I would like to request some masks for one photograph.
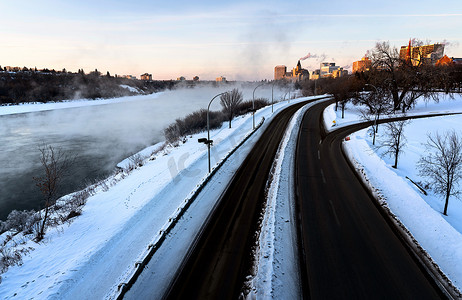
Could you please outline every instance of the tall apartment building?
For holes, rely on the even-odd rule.
[[[328,77],[332,76],[334,71],[339,69],[340,67],[335,65],[335,63],[332,63],[324,62],[320,64],[320,76],[323,77]]]
[[[361,60],[353,62],[352,72],[354,73],[358,72],[369,71],[371,67],[371,62],[369,58],[365,56]]]
[[[339,69],[333,71],[332,73],[332,77],[335,78],[346,76],[348,75],[348,70],[344,70],[341,66]]]
[[[275,67],[274,72],[274,80],[279,80],[283,79],[286,75],[287,71],[287,67],[284,65],[279,65]]]
[[[400,59],[411,62],[414,66],[422,64],[431,64],[433,65],[440,59],[444,56],[444,44],[435,44],[427,45],[412,47],[411,40],[408,46],[401,46],[400,51]]]

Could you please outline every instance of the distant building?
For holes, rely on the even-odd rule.
[[[292,71],[292,78],[296,80],[295,81],[301,80],[309,77],[309,73],[305,68],[304,70],[301,66],[300,60],[299,59],[297,65]]]
[[[283,79],[286,75],[287,71],[287,67],[284,65],[279,65],[275,67],[274,72],[274,80],[279,80]]]
[[[177,78],[177,81],[184,81],[187,79],[183,76],[181,76]]]
[[[148,81],[152,81],[152,74],[144,73],[145,74],[140,75],[140,79],[143,80]]]
[[[444,45],[436,43],[437,44],[426,45],[413,47],[410,39],[408,46],[402,46],[400,49],[400,59],[406,61],[411,62],[415,66],[423,64],[430,64],[435,65],[437,61],[444,57]]]
[[[315,70],[310,73],[310,75],[309,79],[311,80],[315,80],[320,78],[320,70],[318,69]]]
[[[445,55],[434,64],[437,66],[446,66],[461,65],[462,63],[462,58],[453,58],[455,57],[450,58],[446,55]]]
[[[134,79],[132,80],[136,79],[136,76],[130,75],[121,75],[120,77],[130,79]]]
[[[216,82],[226,82],[227,81],[225,77],[223,76],[218,77],[216,78]]]
[[[340,67],[335,65],[335,63],[324,62],[320,64],[320,77],[332,77],[334,71],[339,69]]]
[[[194,76],[193,79],[193,81],[199,81],[199,76]]]
[[[299,59],[297,66],[293,68],[291,72],[287,72],[287,67],[284,65],[279,65],[275,67],[275,71],[274,78],[275,80],[279,80],[283,79],[293,81],[298,81],[307,78],[309,78],[309,74],[308,70],[302,68],[301,64]]]
[[[370,59],[366,56],[364,56],[361,60],[353,62],[352,73],[361,72],[369,71],[371,67],[371,63]]]
[[[344,70],[344,69],[340,67],[339,69],[333,71],[332,73],[332,77],[336,78],[346,76],[348,75],[348,70]]]
[[[446,66],[453,65],[453,60],[446,55],[445,55],[434,64],[437,66]]]

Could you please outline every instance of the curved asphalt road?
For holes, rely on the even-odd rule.
[[[208,219],[196,243],[190,251],[174,283],[170,287],[166,299],[238,299],[244,281],[252,261],[251,248],[254,243],[258,220],[265,197],[265,190],[268,177],[277,150],[292,115],[307,102],[303,102],[289,107],[276,115],[239,169],[230,183],[225,193],[221,198],[217,207]]]
[[[446,298],[435,284],[415,261],[396,233],[391,228],[376,206],[375,201],[363,186],[350,166],[341,149],[342,138],[348,133],[364,128],[364,124],[341,129],[329,134],[324,133],[321,116],[326,104],[315,106],[306,113],[300,129],[297,151],[296,173],[296,192],[298,200],[302,245],[301,261],[305,283],[305,298],[318,299],[435,299]]]

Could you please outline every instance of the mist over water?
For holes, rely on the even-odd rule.
[[[244,100],[251,100],[253,89],[257,84],[240,86],[226,84],[213,87],[182,88],[151,95],[129,97],[131,101],[102,105],[0,116],[0,219],[4,221],[11,210],[39,209],[43,206],[41,195],[32,177],[42,175],[42,169],[38,147],[44,143],[78,156],[77,160],[63,184],[61,195],[83,188],[87,183],[99,178],[107,177],[121,160],[146,147],[164,140],[163,129],[176,119],[207,106],[212,97],[219,93],[238,87],[244,93]],[[264,97],[271,100],[271,85],[258,87],[255,93],[255,98]],[[274,99],[277,100],[283,97],[287,90],[280,90],[274,86]],[[217,97],[211,106],[211,110],[222,110]]]

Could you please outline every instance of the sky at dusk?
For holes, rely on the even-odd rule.
[[[310,53],[313,57],[302,61],[302,66],[310,71],[318,67],[321,61],[333,62],[348,69],[379,41],[388,41],[396,47],[406,45],[411,37],[426,41],[446,43],[445,55],[462,58],[462,0],[429,1],[425,0],[391,1],[311,1],[251,1],[172,1],[66,0],[24,0],[20,1],[0,0],[0,66],[10,66],[65,69],[76,72],[81,67],[87,72],[97,69],[103,73],[139,75],[146,72],[153,74],[153,79],[175,79],[181,75],[189,79],[196,75],[205,80],[223,76],[230,80],[252,80],[273,79],[275,66],[282,64],[290,69],[296,65],[298,59]]]

